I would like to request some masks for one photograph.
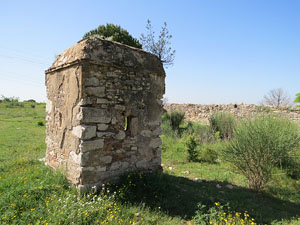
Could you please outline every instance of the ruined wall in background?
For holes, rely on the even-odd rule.
[[[159,136],[161,132],[162,97],[165,91],[165,73],[159,59],[153,55],[137,49],[117,43],[90,37],[79,42],[60,55],[50,68],[46,72],[46,81],[48,102],[46,109],[47,113],[46,138],[47,149],[46,154],[46,164],[55,169],[62,169],[69,180],[80,188],[85,188],[116,180],[122,174],[126,171],[147,170],[161,170],[161,140]]]
[[[260,106],[252,104],[221,104],[217,105],[217,104],[210,105],[188,104],[165,104],[164,109],[168,112],[177,110],[185,113],[185,119],[188,120],[198,122],[205,124],[209,124],[209,119],[214,112],[227,112],[232,114],[236,117],[241,118],[253,117],[252,116],[263,113],[268,113],[272,112],[278,115],[284,116],[289,118],[294,121],[300,124],[300,109],[279,108],[267,106]]]

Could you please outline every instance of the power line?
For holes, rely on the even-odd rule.
[[[25,85],[31,85],[39,87],[43,87],[44,86],[38,83],[36,83],[32,81],[26,80],[22,80],[18,78],[14,77],[8,77],[5,75],[1,75],[0,73],[1,80],[5,80],[9,81],[14,82]]]
[[[45,62],[48,61],[45,57],[44,59],[43,56],[39,55],[40,56],[36,55],[35,56],[23,51],[18,50],[5,47],[1,46],[0,45],[0,49],[1,49],[11,54],[18,55],[24,57],[24,56],[33,59],[41,60]]]
[[[32,63],[43,65],[48,66],[50,66],[46,63],[41,62],[30,60],[32,59],[27,59],[22,57],[12,56],[0,54],[0,57],[5,58],[17,59],[25,61]]]

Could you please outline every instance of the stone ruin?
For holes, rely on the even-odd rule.
[[[45,73],[48,101],[46,107],[46,164],[55,170],[59,169],[65,174],[69,181],[81,190],[109,182],[114,182],[126,171],[154,171],[161,170],[161,141],[160,137],[161,129],[162,98],[165,91],[165,73],[161,61],[155,56],[142,50],[114,42],[93,38],[82,40],[62,53]]]

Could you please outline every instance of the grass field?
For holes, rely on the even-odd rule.
[[[264,192],[255,192],[247,188],[247,181],[245,177],[232,169],[231,165],[221,160],[215,163],[188,162],[186,148],[181,138],[170,140],[168,136],[161,135],[165,146],[162,156],[164,170],[163,174],[154,174],[146,175],[136,174],[124,176],[118,186],[112,186],[104,187],[102,191],[96,195],[79,196],[75,188],[70,187],[64,177],[59,173],[54,173],[38,160],[45,155],[45,136],[44,117],[45,105],[37,103],[25,103],[21,106],[10,106],[4,103],[0,103],[0,224],[200,224],[199,215],[205,215],[214,210],[224,212],[217,207],[227,205],[231,207],[225,213],[231,214],[245,214],[246,218],[232,224],[300,224],[300,181],[289,177],[278,170],[268,184]],[[213,143],[210,147],[218,151],[222,149],[223,143]],[[199,204],[205,205],[204,211],[200,214]],[[221,224],[231,224],[224,220]],[[194,215],[198,215],[198,219]]]

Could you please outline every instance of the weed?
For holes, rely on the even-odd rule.
[[[209,119],[210,124],[211,128],[215,133],[218,132],[221,139],[229,139],[233,137],[233,131],[235,123],[234,116],[229,113],[217,112],[219,113],[214,113]]]

